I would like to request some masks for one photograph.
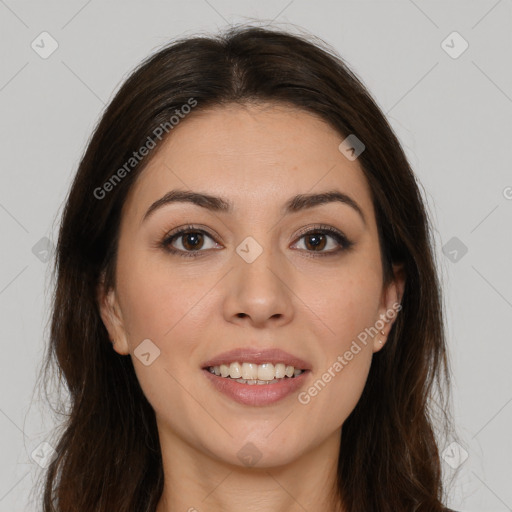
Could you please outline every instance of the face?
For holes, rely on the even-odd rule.
[[[100,313],[119,354],[131,356],[142,389],[156,413],[159,432],[170,443],[188,447],[211,458],[240,466],[248,463],[244,455],[259,457],[258,467],[284,465],[339,435],[341,426],[359,400],[369,373],[373,353],[381,349],[392,324],[391,316],[404,288],[401,276],[384,288],[376,221],[369,188],[357,159],[350,160],[337,148],[344,138],[314,115],[280,106],[232,106],[194,113],[177,125],[133,186],[122,210],[115,290],[100,290]],[[220,354],[236,349],[254,351],[230,358],[239,363],[258,361],[258,353],[274,361],[274,370],[287,362],[285,354],[263,354],[267,350],[279,349],[304,362],[294,365],[307,370],[297,377],[286,377],[270,384],[239,383],[233,378],[214,375],[202,367]],[[171,191],[185,191],[221,197],[231,210],[211,209],[212,201],[199,204],[185,200],[154,203]],[[293,196],[338,192],[342,200],[288,203]],[[245,366],[247,372],[263,370],[258,377],[272,371],[271,366]]]

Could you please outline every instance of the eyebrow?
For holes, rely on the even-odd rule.
[[[168,204],[177,203],[191,203],[214,212],[233,213],[233,204],[228,200],[218,196],[214,196],[209,194],[189,191],[175,190],[171,190],[162,197],[154,202],[148,209],[142,218],[141,223],[148,219],[155,211]],[[356,201],[346,194],[336,190],[332,190],[326,192],[314,194],[298,194],[289,199],[284,205],[281,212],[285,214],[293,213],[329,203],[338,202],[349,206],[358,213],[366,226],[366,219],[362,210]]]

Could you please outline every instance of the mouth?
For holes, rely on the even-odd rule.
[[[269,362],[261,364],[235,361],[229,364],[223,364],[203,367],[203,369],[218,377],[231,380],[240,384],[257,385],[267,385],[276,384],[284,380],[293,379],[310,370],[293,367],[293,365],[288,365],[284,363],[278,363],[274,364]]]
[[[251,348],[258,342],[252,341],[247,343],[246,347],[232,350],[218,355],[212,359],[203,362],[201,366],[203,373],[214,389],[224,396],[241,404],[252,406],[264,406],[273,404],[296,392],[308,382],[312,369],[311,365],[304,360],[280,349],[261,349]]]

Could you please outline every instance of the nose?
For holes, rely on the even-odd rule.
[[[255,327],[283,326],[293,319],[293,286],[291,275],[286,267],[279,264],[278,258],[273,256],[273,252],[264,248],[262,253],[250,264],[237,254],[233,254],[234,268],[229,272],[224,303],[224,314],[227,321],[234,323],[248,323]]]

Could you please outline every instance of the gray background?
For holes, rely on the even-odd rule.
[[[0,512],[33,511],[37,506],[28,504],[29,491],[42,469],[31,456],[51,427],[45,408],[34,395],[34,385],[43,352],[49,304],[49,266],[44,257],[44,237],[56,241],[58,215],[87,140],[104,107],[130,71],[142,59],[176,36],[214,31],[236,21],[272,20],[284,29],[296,24],[331,44],[363,80],[396,131],[419,178],[434,223],[439,269],[444,285],[450,358],[453,370],[455,418],[467,456],[452,487],[450,505],[459,511],[512,511],[512,389],[510,321],[512,317],[512,179],[510,151],[512,100],[512,1],[352,1],[260,0],[256,2],[226,0],[156,1],[28,1],[0,0],[0,106],[1,110],[0,223],[1,234],[0,303],[2,333],[0,423]],[[58,49],[44,60],[30,44],[49,45],[38,37],[45,30],[58,42]],[[456,30],[470,46],[455,59],[446,51],[460,52],[462,41],[449,35]],[[448,479],[455,472],[448,463],[442,462]]]

